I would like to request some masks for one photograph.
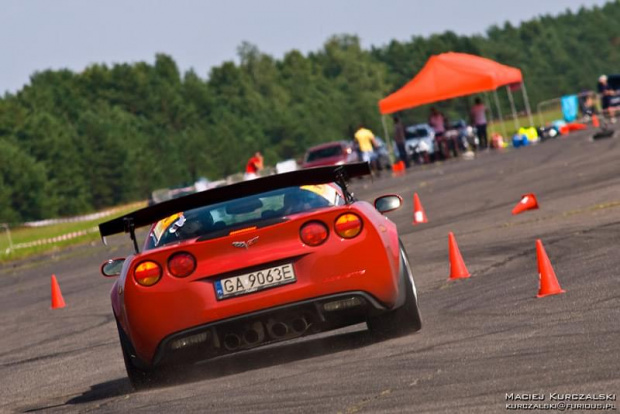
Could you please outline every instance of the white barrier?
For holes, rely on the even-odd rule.
[[[41,239],[29,242],[24,243],[20,243],[12,245],[12,250],[37,246],[56,243],[67,240],[73,239],[79,237],[84,236],[91,233],[98,232],[98,227],[94,227],[89,229],[68,233],[63,235],[57,236],[51,238]],[[9,247],[7,254],[11,249]]]
[[[58,224],[76,222],[81,222],[94,220],[102,218],[116,213],[121,210],[139,206],[144,204],[144,202],[140,202],[125,206],[119,207],[104,211],[80,216],[70,217],[54,219],[49,219],[24,223],[20,226],[29,227],[41,227]]]

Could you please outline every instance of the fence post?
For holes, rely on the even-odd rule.
[[[13,245],[9,227],[9,224],[7,223],[0,223],[0,226],[4,227],[6,230],[7,235],[9,243],[9,249],[8,247],[6,251],[7,255],[9,253],[13,250]]]

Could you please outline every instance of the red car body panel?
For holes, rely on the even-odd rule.
[[[127,259],[123,275],[112,288],[112,305],[119,321],[130,337],[138,357],[148,363],[152,362],[160,342],[171,334],[194,327],[266,309],[341,292],[364,291],[389,308],[394,305],[399,293],[398,283],[400,269],[398,236],[395,225],[367,202],[356,202],[350,205],[322,208],[314,211],[291,215],[290,220],[240,234],[201,241],[194,239],[143,252]],[[218,301],[215,292],[214,282],[220,278],[246,273],[254,269],[271,267],[275,263],[292,263],[296,274],[296,282]],[[167,259],[178,251],[190,252],[197,258],[197,268],[189,277],[181,278],[172,277],[167,268]],[[311,220],[319,220],[329,227],[329,238],[321,245],[314,248],[301,242],[299,231],[302,225]],[[338,216],[347,212],[357,213],[363,222],[363,229],[357,237],[344,240],[334,232],[334,223]],[[144,260],[152,260],[160,264],[164,274],[159,282],[149,287],[139,285],[133,278],[134,268]],[[247,248],[234,247],[231,242],[247,240],[257,236],[259,241]]]

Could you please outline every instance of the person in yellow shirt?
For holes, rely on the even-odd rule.
[[[377,145],[374,134],[368,129],[360,125],[354,136],[359,148],[362,159],[365,162],[373,163],[375,158],[375,153],[374,149]]]

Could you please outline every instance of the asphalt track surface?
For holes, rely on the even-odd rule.
[[[415,273],[424,326],[418,334],[375,343],[362,325],[247,352],[196,365],[160,388],[133,393],[126,376],[109,301],[110,280],[98,275],[98,266],[105,258],[123,256],[131,247],[122,235],[110,248],[97,244],[22,263],[6,265],[0,269],[0,412],[167,412],[251,413],[506,412],[507,403],[506,394],[542,394],[550,404],[550,394],[616,394],[620,392],[620,132],[612,139],[592,141],[587,131],[534,146],[505,152],[486,151],[470,162],[462,159],[409,170],[405,176],[356,181],[353,186],[359,198],[370,201],[378,194],[396,192],[406,198],[404,208],[389,215],[398,225]],[[537,299],[538,279],[535,240],[541,238],[565,294]],[[448,233],[453,231],[472,278],[449,282]],[[512,217],[510,212],[523,193],[537,194],[541,208]],[[50,275],[56,273],[68,307],[50,311]],[[430,222],[412,226],[412,194],[418,192]],[[605,401],[619,409],[619,401]]]

